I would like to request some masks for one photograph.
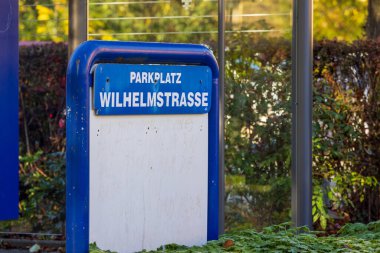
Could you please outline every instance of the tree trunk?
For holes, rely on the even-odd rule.
[[[368,9],[367,28],[366,26],[367,33],[367,37],[370,39],[376,39],[380,38],[380,0],[368,0]]]

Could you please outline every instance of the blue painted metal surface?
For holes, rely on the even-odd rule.
[[[1,0],[0,3],[0,113],[1,117],[0,132],[0,220],[16,219],[18,216],[18,0]]]
[[[208,191],[208,227],[207,236],[208,240],[214,240],[218,238],[218,208],[219,198],[218,185],[219,131],[218,78],[219,74],[217,63],[211,51],[203,45],[156,43],[126,42],[89,41],[81,44],[73,54],[69,62],[67,74],[67,164],[66,199],[67,203],[66,218],[66,252],[88,252],[89,242],[89,115],[90,98],[89,89],[93,82],[90,72],[94,64],[115,62],[129,64],[155,64],[208,66],[212,73],[212,98],[210,111],[208,115],[209,131],[208,162],[209,166]]]
[[[98,64],[94,72],[94,107],[96,115],[118,115],[141,114],[195,114],[208,113],[211,107],[211,94],[212,80],[210,67],[204,66],[142,65],[140,64]]]

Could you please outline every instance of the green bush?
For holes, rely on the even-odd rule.
[[[66,95],[65,91],[66,83],[66,73],[68,53],[67,45],[62,43],[33,43],[31,44],[21,45],[19,49],[19,83],[20,93],[19,97],[20,101],[19,127],[20,131],[20,154],[34,153],[42,149],[44,153],[56,152],[65,150],[65,119]]]
[[[307,228],[290,228],[288,223],[264,228],[263,232],[258,232],[255,230],[250,229],[227,234],[223,235],[219,240],[209,242],[204,246],[189,247],[172,244],[161,247],[155,251],[141,251],[144,252],[156,253],[163,252],[189,253],[214,252],[237,252],[241,253],[260,252],[313,252],[317,253],[334,252],[358,252],[362,253],[366,252],[370,253],[379,251],[380,247],[380,220],[366,225],[360,223],[354,224],[347,224],[339,231],[337,236],[322,237],[318,237],[318,233],[309,231]],[[98,248],[93,243],[90,247],[90,252],[95,253],[102,253],[111,251],[103,251]]]
[[[20,215],[19,220],[0,223],[0,230],[7,230],[25,232],[36,232],[63,233],[65,220],[65,153],[60,152],[44,154],[41,150],[31,155],[20,156],[20,198],[19,207]]]
[[[225,130],[225,140],[226,148],[225,152],[226,180],[226,229],[231,229],[243,227],[251,227],[260,228],[269,224],[276,224],[290,220],[290,173],[291,151],[290,136],[291,132],[290,97],[290,42],[278,39],[264,39],[256,40],[244,34],[237,34],[232,36],[227,44],[232,46],[226,52],[226,59]]]
[[[326,229],[333,233],[348,220],[368,222],[380,219],[380,200],[379,196],[380,162],[380,81],[380,43],[372,41],[359,41],[352,44],[332,41],[323,41],[315,44],[314,52],[313,159],[313,216],[316,229]],[[290,214],[291,120],[291,90],[290,78],[291,68],[290,43],[283,40],[269,39],[256,40],[250,36],[243,34],[235,34],[226,45],[233,45],[226,51],[226,135],[226,220],[227,229],[234,229],[236,225],[259,228],[267,225],[280,223],[290,219]],[[278,190],[277,185],[281,185],[282,190]]]
[[[352,44],[324,41],[316,44],[314,52],[314,96],[313,153],[313,175],[316,182],[326,181],[331,182],[325,189],[329,198],[327,206],[341,216],[346,216],[352,221],[368,222],[380,219],[380,200],[379,196],[380,162],[380,110],[380,43],[373,41],[358,41]]]
[[[65,154],[61,152],[44,155],[42,152],[38,152],[33,155],[22,157],[20,161],[21,169],[20,180],[23,184],[20,190],[25,195],[21,198],[20,205],[22,217],[27,221],[34,232],[43,231],[55,232],[58,233],[64,231],[65,209]]]
[[[18,223],[34,232],[46,232],[63,233],[64,229],[65,215],[65,105],[66,70],[68,54],[67,45],[62,43],[35,43],[30,45],[20,46],[20,66],[19,70],[20,102],[21,109],[20,120],[20,219]]]

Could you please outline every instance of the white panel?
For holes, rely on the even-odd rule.
[[[91,110],[90,115],[90,242],[96,242],[99,248],[113,250],[121,253],[139,251],[143,249],[153,250],[162,245],[170,243],[175,243],[183,245],[200,245],[207,242],[207,190],[208,168],[208,114],[196,115],[151,115],[129,116],[96,116]]]

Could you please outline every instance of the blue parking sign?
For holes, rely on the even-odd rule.
[[[199,245],[218,238],[219,224],[219,129],[219,72],[216,60],[211,51],[202,45],[162,43],[87,41],[75,50],[68,65],[66,93],[67,102],[66,207],[66,252],[88,252],[90,242],[96,242],[99,247],[118,252],[136,252],[144,249],[151,250],[168,243],[175,243],[183,245]]]
[[[211,94],[212,80],[211,71],[208,66],[161,65],[121,64],[99,64],[96,68],[94,76],[94,89],[95,87],[94,101],[95,111],[97,115],[119,115],[142,114],[201,114],[209,112],[211,105]]]

